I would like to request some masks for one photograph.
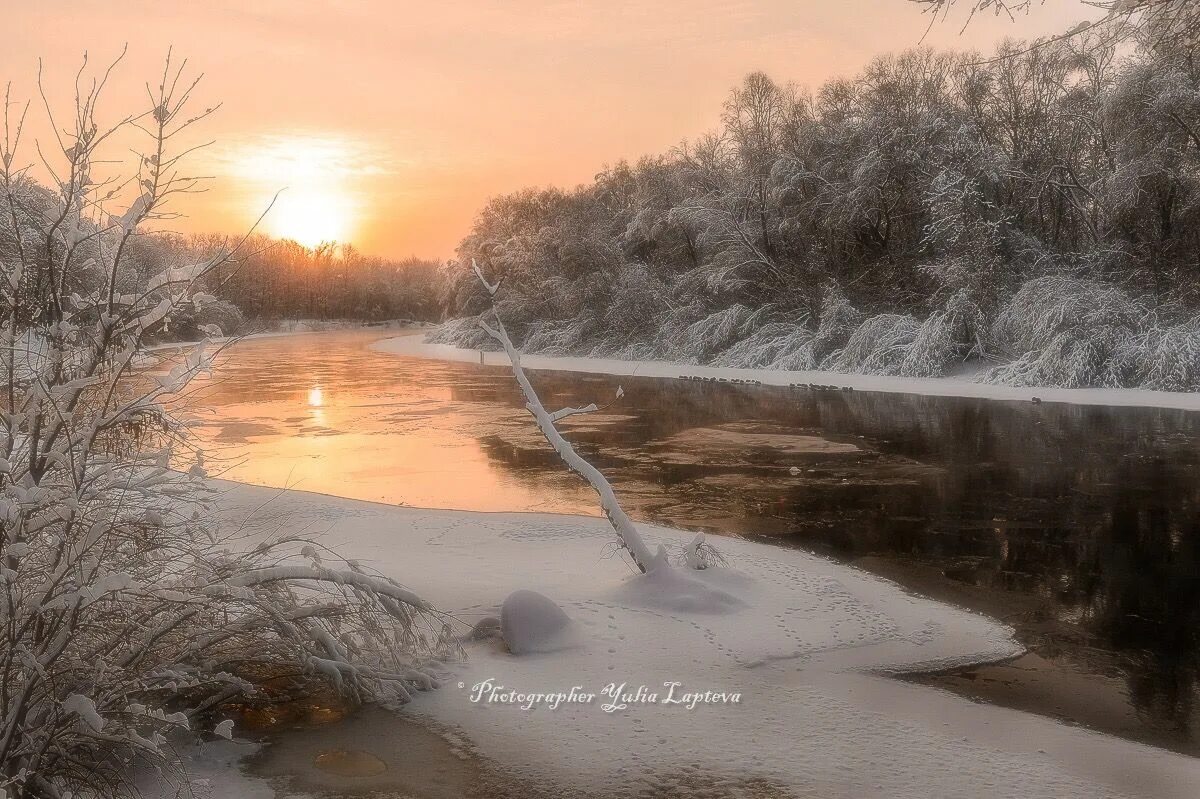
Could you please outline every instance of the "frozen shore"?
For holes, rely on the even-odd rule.
[[[882,674],[1004,659],[1021,652],[1008,628],[991,619],[907,594],[893,583],[804,553],[731,539],[718,542],[730,566],[687,575],[740,600],[737,608],[719,612],[660,580],[636,574],[610,551],[611,534],[601,519],[533,514],[489,514],[411,509],[219,482],[221,515],[233,525],[258,515],[273,528],[317,534],[334,550],[399,580],[466,625],[497,613],[499,604],[515,589],[534,589],[553,599],[573,621],[571,645],[553,652],[515,657],[491,641],[474,642],[440,689],[419,695],[403,712],[460,731],[478,753],[526,780],[563,789],[561,795],[633,795],[644,788],[668,796],[693,796],[691,785],[734,785],[760,779],[797,795],[872,797],[1191,797],[1200,779],[1200,761],[1010,710],[974,703],[941,691],[891,680]],[[649,540],[677,548],[691,534],[643,525]],[[680,683],[674,692],[709,695],[693,707],[667,702],[665,683]],[[595,695],[593,701],[536,699],[501,701],[512,692],[526,698],[538,694]],[[606,710],[613,685],[625,684],[625,708]],[[394,762],[390,769],[420,768],[420,763]],[[215,797],[224,783],[206,774]],[[489,680],[503,691],[476,688]]]
[[[1035,398],[1047,402],[1111,406],[1156,407],[1200,411],[1200,393],[1154,391],[1137,389],[1071,389],[1048,387],[1018,387],[980,383],[965,378],[908,378],[815,371],[795,371],[714,367],[658,361],[636,361],[580,357],[524,355],[521,363],[530,369],[684,379],[694,379],[780,386],[813,386],[881,392],[1030,402]],[[464,349],[448,345],[426,343],[424,335],[408,335],[383,340],[372,345],[374,349],[395,355],[508,366],[504,353]]]

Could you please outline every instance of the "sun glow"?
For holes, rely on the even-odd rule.
[[[328,242],[346,242],[349,238],[353,214],[352,204],[349,198],[335,188],[325,188],[285,189],[275,201],[265,220],[266,231],[273,237],[293,240],[307,247],[313,247]]]
[[[251,210],[257,215],[270,205],[263,222],[263,231],[274,237],[291,239],[309,248],[327,242],[348,243],[355,234],[360,215],[356,198],[362,177],[379,173],[378,156],[367,147],[348,138],[327,134],[260,137],[240,145],[230,159],[233,173],[251,186]]]

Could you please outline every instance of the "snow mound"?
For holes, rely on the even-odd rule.
[[[632,606],[638,606],[676,613],[706,615],[728,614],[745,607],[745,603],[735,595],[709,583],[722,576],[715,572],[704,574],[699,570],[684,570],[672,568],[658,570],[633,577],[614,593],[614,597],[622,600]]]
[[[518,590],[508,595],[501,607],[500,619],[501,635],[510,652],[517,655],[533,653],[543,653],[556,651],[572,644],[572,622],[565,612],[549,598],[537,592],[528,590]]]

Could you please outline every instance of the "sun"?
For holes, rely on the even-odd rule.
[[[291,239],[309,248],[325,243],[334,242],[345,242],[349,239],[353,212],[350,199],[335,186],[286,189],[280,193],[264,220],[267,232],[275,238]]]
[[[369,154],[351,139],[332,134],[313,135],[295,134],[263,137],[241,144],[231,158],[234,173],[253,188],[251,213],[259,214],[270,204],[262,223],[264,231],[275,238],[290,239],[310,248],[326,242],[348,243],[354,235],[358,216],[355,196],[363,175],[369,172]]]

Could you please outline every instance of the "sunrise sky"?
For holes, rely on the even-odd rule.
[[[130,48],[107,97],[112,117],[144,98],[144,81],[153,80],[169,45],[206,74],[198,95],[202,104],[224,103],[196,136],[217,141],[197,156],[196,171],[215,176],[208,193],[188,198],[176,230],[230,232],[250,224],[278,188],[288,187],[264,224],[267,232],[309,241],[335,237],[377,255],[448,257],[486,198],[530,185],[573,185],[589,179],[606,163],[664,150],[715,126],[725,94],[746,72],[761,68],[779,81],[815,86],[831,76],[854,73],[874,55],[918,44],[930,19],[905,0],[838,0],[533,2],[529,0],[412,3],[372,0],[336,2],[78,0],[60,3],[28,3],[6,9],[7,42],[0,56],[0,77],[12,81],[14,97],[33,96],[39,55],[53,99],[66,101],[83,50],[96,61],[111,59],[127,41]],[[1096,13],[1077,0],[1051,0],[1016,22],[982,16],[961,35],[962,16],[934,26],[925,43],[940,47],[988,47],[1005,35],[1032,36],[1059,31]]]

